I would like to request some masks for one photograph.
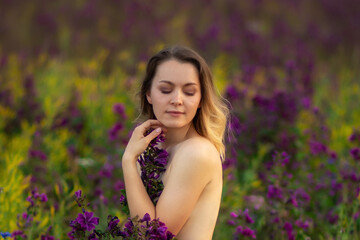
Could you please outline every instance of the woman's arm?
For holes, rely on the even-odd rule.
[[[156,120],[149,120],[135,128],[125,150],[122,160],[122,164],[124,179],[126,194],[131,217],[137,216],[141,217],[148,213],[153,220],[155,217],[155,207],[152,202],[146,191],[138,172],[136,164],[138,158],[145,150],[151,141],[153,139],[159,135],[161,131],[161,123]],[[158,128],[145,137],[144,133],[151,128]]]

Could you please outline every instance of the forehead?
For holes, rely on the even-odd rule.
[[[190,63],[185,63],[172,59],[164,62],[160,64],[157,68],[153,81],[158,84],[163,83],[178,85],[178,84],[183,85],[187,84],[192,83],[192,85],[200,85],[199,76],[198,71],[194,65]]]

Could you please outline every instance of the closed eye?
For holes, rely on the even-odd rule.
[[[169,94],[173,91],[171,90],[161,90],[160,89],[161,93],[165,94]],[[195,92],[183,92],[188,96],[194,96],[195,94]]]

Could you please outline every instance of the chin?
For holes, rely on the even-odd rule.
[[[165,119],[157,119],[167,128],[182,128],[187,126],[191,123],[186,123],[174,120],[169,119],[163,120]]]
[[[162,122],[165,127],[168,128],[181,128],[186,126],[188,124],[184,124],[173,122],[163,121],[165,122]]]

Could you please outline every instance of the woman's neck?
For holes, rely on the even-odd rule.
[[[166,140],[164,143],[164,149],[167,149],[171,148],[181,142],[193,136],[197,135],[197,133],[192,123],[189,125],[182,128],[167,128],[167,131],[165,135]]]

